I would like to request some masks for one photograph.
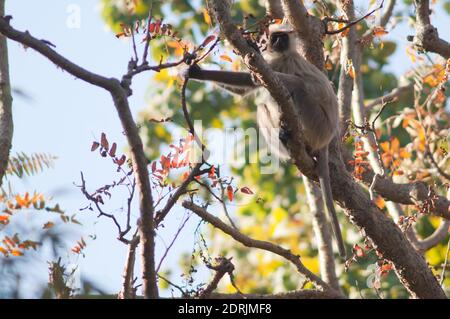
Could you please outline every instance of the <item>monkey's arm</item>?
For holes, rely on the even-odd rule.
[[[192,67],[189,71],[189,76],[190,78],[202,81],[212,81],[221,84],[239,87],[248,87],[253,88],[257,86],[254,82],[249,72],[244,72],[221,71],[209,70],[204,70],[197,67]]]
[[[224,89],[232,93],[240,95],[245,95],[249,93],[258,86],[253,80],[250,73],[244,72],[219,71],[209,70],[204,70],[196,65],[189,68],[189,77],[195,80],[202,81],[210,81],[214,82]]]

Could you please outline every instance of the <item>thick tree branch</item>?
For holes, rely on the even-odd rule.
[[[406,85],[400,86],[396,88],[390,92],[380,97],[373,100],[367,104],[366,104],[365,108],[368,112],[374,108],[379,106],[393,101],[401,96],[405,95],[412,92],[414,85],[415,84],[411,83]]]
[[[407,231],[407,235],[409,239],[417,250],[423,253],[437,245],[447,237],[449,233],[450,221],[446,220],[442,220],[438,228],[429,236],[423,239],[419,239],[416,231],[411,226]]]
[[[320,278],[306,268],[301,261],[300,256],[293,254],[291,251],[276,245],[270,242],[253,239],[243,234],[234,228],[226,224],[218,218],[210,214],[203,208],[189,201],[184,201],[182,205],[196,214],[201,218],[227,234],[240,243],[247,247],[257,248],[271,252],[285,259],[293,264],[300,274],[304,275],[310,281],[325,291],[330,290],[335,291],[336,295],[341,295]]]
[[[301,38],[305,38],[309,36],[310,30],[310,25],[309,20],[311,17],[308,12],[302,1],[294,0],[281,0],[282,5],[284,12],[284,14],[288,21],[293,27],[294,29]]]
[[[349,62],[354,60],[356,48],[356,31],[355,27],[351,27],[346,37],[342,38],[341,44],[340,61],[341,67],[339,79],[339,85],[337,94],[339,109],[341,136],[345,135],[347,130],[348,124],[351,119],[351,108],[353,84],[353,80],[348,69]],[[340,0],[338,3],[341,10],[345,13],[346,17],[349,21],[353,21],[355,18],[354,6],[353,1]]]
[[[234,270],[234,266],[231,262],[231,260],[224,257],[217,258],[218,264],[216,265],[207,265],[209,269],[215,270],[215,274],[212,280],[207,286],[201,293],[199,297],[200,299],[204,299],[211,298],[211,295],[218,285],[221,279],[228,273],[231,277]]]
[[[325,214],[325,209],[320,189],[317,185],[313,183],[303,176],[303,181],[306,189],[306,193],[308,200],[308,205],[313,216],[313,228],[317,242],[320,270],[322,279],[335,289],[339,291],[340,289],[339,282],[336,273],[336,266],[332,243],[333,243],[332,231],[330,223]]]
[[[284,15],[280,0],[265,0],[266,13],[272,17],[272,18],[279,19],[283,18]]]
[[[10,83],[9,73],[8,50],[6,37],[0,35],[0,186],[2,185],[2,181],[8,165],[9,155],[12,143],[13,131],[12,104],[11,86]],[[0,0],[0,17],[4,17],[5,0]]]
[[[396,4],[396,0],[389,0],[383,15],[382,16],[380,22],[380,26],[385,27],[388,23],[392,16],[394,8]]]
[[[444,40],[439,37],[438,30],[431,24],[430,15],[431,11],[430,10],[429,0],[413,0],[416,8],[416,21],[415,25],[416,35],[413,37],[408,37],[409,40],[413,42],[414,46],[421,51],[426,51],[433,52],[439,54],[446,59],[450,59],[450,43]]]
[[[397,203],[409,205],[425,205],[432,200],[432,204],[429,208],[429,213],[450,220],[450,201],[445,197],[435,194],[434,198],[430,198],[429,189],[428,185],[424,182],[418,181],[410,183],[395,183],[389,178],[378,178],[374,186],[376,193],[386,199]],[[368,185],[372,183],[374,175],[374,171],[368,170],[362,174],[363,182]]]
[[[28,32],[20,32],[11,27],[7,18],[0,17],[0,33],[8,38],[31,48],[40,53],[62,69],[79,78],[89,83],[107,90],[111,95],[127,139],[130,149],[139,197],[140,216],[139,227],[142,251],[143,286],[145,298],[158,298],[158,292],[156,280],[154,252],[154,212],[153,201],[147,167],[147,159],[144,153],[142,141],[139,135],[137,127],[132,115],[127,97],[127,93],[117,79],[101,76],[84,69],[65,58],[48,46],[46,42],[37,39]]]
[[[134,276],[134,271],[136,255],[136,250],[140,240],[139,236],[135,235],[129,243],[128,245],[128,249],[126,263],[124,268],[123,281],[122,289],[118,295],[118,299],[130,299],[135,298],[135,291],[133,286]]]
[[[298,35],[301,41],[304,45],[301,46],[302,53],[307,60],[322,70],[324,69],[323,38],[325,34],[325,24],[318,18],[309,14],[302,1],[294,0],[281,0],[282,5],[285,17],[286,17],[289,23],[294,29]]]

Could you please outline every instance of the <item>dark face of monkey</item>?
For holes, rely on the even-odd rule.
[[[289,34],[285,32],[275,32],[270,35],[270,46],[272,50],[276,52],[281,53],[289,49],[290,42]]]

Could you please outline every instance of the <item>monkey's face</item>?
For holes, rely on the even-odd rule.
[[[282,53],[288,50],[290,46],[290,37],[288,33],[286,32],[275,32],[270,35],[270,50],[274,52]]]

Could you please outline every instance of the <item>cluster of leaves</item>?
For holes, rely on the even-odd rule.
[[[121,170],[123,164],[125,164],[126,160],[127,159],[125,154],[122,154],[119,158],[116,154],[117,150],[117,146],[116,142],[112,143],[111,148],[105,133],[102,133],[101,136],[100,142],[95,141],[92,143],[91,150],[93,152],[99,149],[99,152],[102,157],[106,157],[108,156],[112,159],[113,163],[117,165],[117,171]]]
[[[55,213],[59,215],[63,223],[67,223],[80,224],[80,223],[76,218],[76,214],[71,215],[67,215],[60,207],[58,203],[53,207],[46,205],[46,199],[43,194],[35,192],[31,197],[30,192],[25,192],[23,196],[19,194],[16,195],[12,198],[8,198],[5,194],[0,196],[0,202],[4,207],[1,211],[2,215],[0,215],[0,224],[8,225],[12,216],[23,210],[32,209],[36,211],[45,211]],[[56,225],[52,222],[48,222],[43,225],[42,229],[49,229]]]
[[[14,175],[20,178],[22,178],[25,174],[29,176],[42,172],[44,168],[52,168],[57,157],[49,154],[37,153],[29,155],[22,152],[10,157],[6,173],[10,175]]]
[[[7,257],[12,256],[23,256],[25,250],[31,249],[36,250],[40,244],[40,243],[30,240],[20,241],[19,234],[15,233],[12,237],[8,236],[4,236],[1,241],[0,248],[0,252],[3,256]]]

